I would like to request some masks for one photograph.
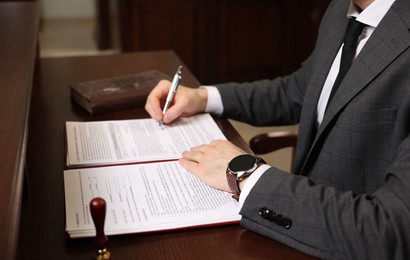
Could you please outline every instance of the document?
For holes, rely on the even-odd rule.
[[[94,197],[101,197],[105,199],[107,207],[105,226],[105,235],[114,235],[181,229],[205,226],[238,223],[240,219],[238,202],[232,198],[230,193],[224,192],[210,187],[199,180],[196,176],[182,168],[177,161],[128,165],[68,170],[64,172],[66,215],[66,231],[70,238],[74,238],[95,236],[95,229],[90,212],[89,203]]]
[[[66,122],[67,154],[66,163],[67,168],[75,168],[88,166],[109,165],[158,161],[175,160],[180,158],[181,153],[201,144],[207,144],[214,140],[227,140],[210,115],[206,113],[191,117],[181,118],[172,124],[159,127],[158,122],[151,118],[147,119],[83,122]]]
[[[210,114],[201,114],[192,117],[182,118],[171,124],[160,127],[157,121],[148,119],[84,122],[66,122],[66,168],[64,175],[66,218],[66,233],[72,238],[95,236],[95,229],[88,204],[93,198],[100,197],[106,201],[107,209],[105,223],[105,234],[114,235],[158,231],[237,223],[240,219],[238,202],[228,193],[210,187],[200,181],[197,177],[180,166],[178,161],[182,152],[202,144],[207,144],[214,140],[222,140],[226,139]]]

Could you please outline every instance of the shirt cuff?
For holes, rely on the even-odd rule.
[[[239,205],[241,209],[247,197],[252,189],[263,173],[267,171],[271,166],[267,164],[262,164],[262,165],[258,167],[258,169],[253,172],[247,179],[245,184],[241,192],[239,199]]]
[[[203,88],[207,89],[208,93],[208,97],[207,104],[205,110],[206,113],[211,113],[218,116],[222,115],[223,111],[223,107],[222,100],[221,96],[217,88],[213,86],[201,86],[201,88]]]

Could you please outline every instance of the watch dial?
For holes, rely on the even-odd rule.
[[[236,172],[245,171],[249,170],[253,168],[256,162],[256,160],[252,155],[248,154],[244,154],[234,158],[229,165],[229,169],[232,171]]]

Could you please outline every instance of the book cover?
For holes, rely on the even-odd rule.
[[[160,80],[169,78],[166,74],[153,70],[134,74],[125,75],[78,83],[70,86],[72,100],[78,104],[90,113],[94,115],[122,110],[131,108],[144,106],[147,96]]]

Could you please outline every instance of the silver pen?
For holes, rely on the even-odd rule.
[[[175,93],[179,85],[179,83],[182,77],[181,76],[181,70],[182,66],[179,66],[173,78],[170,89],[167,96],[165,105],[164,106],[162,113],[164,116],[173,99]],[[160,119],[159,126],[162,126],[163,124],[163,120],[161,120]]]

